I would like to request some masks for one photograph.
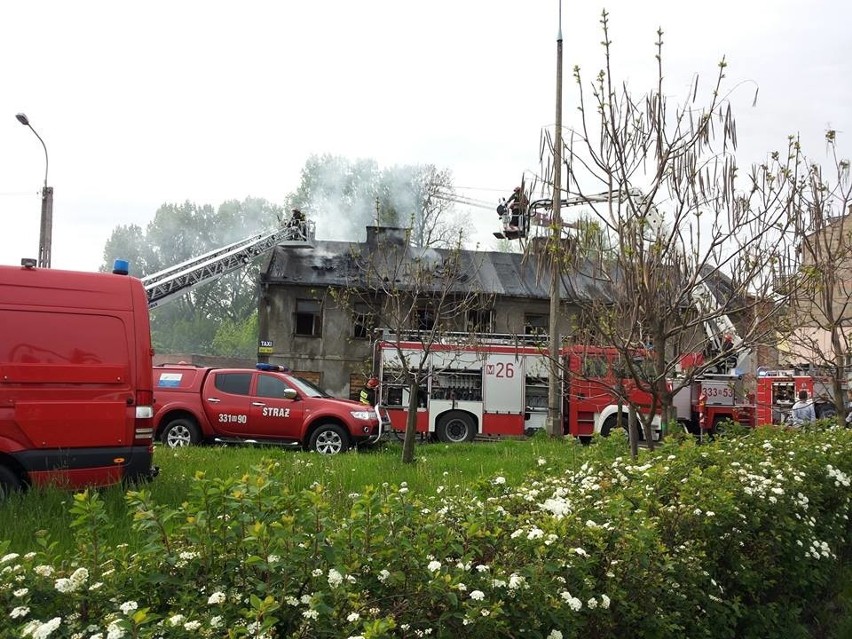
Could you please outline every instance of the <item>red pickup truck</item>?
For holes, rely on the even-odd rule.
[[[257,370],[200,367],[181,365],[154,366],[154,435],[171,448],[209,441],[298,444],[304,448],[326,454],[342,453],[357,444],[376,441],[381,436],[381,424],[376,409],[354,401],[333,398],[309,382],[293,375],[277,365],[259,364]]]

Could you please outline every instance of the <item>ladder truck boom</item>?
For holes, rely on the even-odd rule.
[[[727,368],[728,374],[738,375],[752,370],[752,349],[742,347],[742,339],[734,324],[726,313],[720,311],[717,298],[710,287],[703,278],[698,278],[691,292],[692,300],[696,308],[702,317],[705,331],[714,354],[724,353],[726,349],[724,342],[726,337],[730,337],[731,362],[722,362],[723,367]]]
[[[314,238],[314,224],[308,220],[302,233],[294,232],[294,227],[283,227],[270,232],[256,234],[142,278],[142,282],[148,299],[148,309],[154,309],[188,292],[197,286],[213,281],[226,274],[241,268],[257,257],[273,249],[276,245],[284,243],[289,245],[302,246],[310,245]]]

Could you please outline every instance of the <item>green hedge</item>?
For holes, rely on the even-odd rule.
[[[672,442],[634,461],[622,453],[623,441],[599,441],[575,471],[554,472],[544,459],[540,470],[517,486],[496,475],[469,487],[437,486],[426,496],[390,482],[350,495],[348,513],[332,512],[324,485],[293,493],[272,460],[243,477],[224,480],[197,475],[189,499],[180,509],[161,507],[144,491],[127,493],[136,529],[145,541],[140,548],[104,549],[101,539],[109,521],[98,492],[76,494],[72,508],[78,548],[75,556],[56,556],[48,540],[35,540],[33,553],[0,556],[0,609],[11,611],[0,622],[0,636],[116,638],[123,637],[483,637],[577,638],[642,637],[735,638],[806,637],[838,611],[831,608],[849,575],[852,431],[843,429],[803,431],[759,429],[745,436],[722,439],[713,443]]]

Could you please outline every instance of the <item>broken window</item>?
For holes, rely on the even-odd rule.
[[[475,333],[489,333],[493,332],[493,311],[490,309],[472,309],[467,311],[467,331]]]
[[[295,330],[295,335],[316,337],[321,336],[322,320],[322,313],[321,302],[314,300],[297,300],[294,322]]]
[[[527,335],[546,335],[548,332],[548,324],[549,320],[548,316],[541,314],[525,314],[524,319],[524,333]]]

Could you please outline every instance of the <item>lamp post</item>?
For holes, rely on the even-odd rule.
[[[26,115],[22,113],[18,113],[15,118],[23,125],[29,127],[39,140],[44,148],[45,158],[45,174],[44,185],[42,191],[42,199],[39,244],[38,267],[50,268],[51,256],[52,230],[53,187],[49,187],[47,182],[48,174],[48,155],[46,146],[43,140],[31,125]]]

